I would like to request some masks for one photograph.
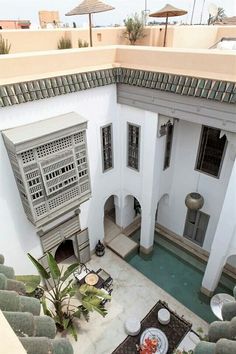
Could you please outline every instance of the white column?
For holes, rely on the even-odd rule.
[[[143,159],[141,160],[142,166],[143,175],[142,182],[142,193],[141,214],[142,218],[141,225],[141,236],[140,243],[141,251],[145,253],[151,252],[153,245],[154,239],[155,217],[157,201],[157,190],[156,186],[157,180],[157,166],[158,162],[156,158],[157,129],[158,123],[158,117],[156,113],[149,112],[145,112],[145,118],[144,130],[142,133],[142,142],[141,146]]]
[[[236,194],[236,163],[234,160],[234,163],[224,201],[212,246],[206,270],[204,276],[202,284],[202,292],[211,295],[214,291],[217,286],[219,280],[225,263],[227,259],[230,255],[234,254],[235,250],[236,240]]]
[[[133,196],[127,196],[126,198],[121,200],[120,205],[119,205],[115,203],[116,215],[116,224],[121,227],[124,228],[131,224],[133,222],[135,215],[134,204],[134,200]]]

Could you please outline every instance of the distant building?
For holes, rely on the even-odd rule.
[[[0,20],[0,27],[3,29],[29,29],[31,24],[32,23],[28,20]]]
[[[59,22],[60,24],[59,12],[57,11],[39,11],[39,17],[40,27],[43,28],[47,28],[48,25],[51,25],[55,27],[58,27]]]

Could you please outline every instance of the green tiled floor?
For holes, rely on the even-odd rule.
[[[170,251],[168,248],[168,242],[165,241],[165,247],[163,242],[159,243],[155,243],[154,249],[152,254],[148,256],[141,256],[137,254],[130,257],[127,260],[130,264],[174,297],[192,311],[208,322],[211,322],[218,319],[213,314],[208,303],[210,302],[208,298],[200,293],[200,289],[203,276],[203,272],[200,267],[196,267],[196,258],[192,256],[192,262],[188,255],[188,261],[181,259],[178,254],[173,252],[173,246]],[[226,292],[232,295],[232,290],[223,286],[218,286],[216,293]],[[138,240],[139,232],[134,235],[134,239]]]

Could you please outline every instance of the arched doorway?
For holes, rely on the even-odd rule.
[[[166,215],[165,210],[168,206],[169,200],[169,195],[170,194],[166,193],[162,195],[157,204],[157,206],[155,218],[155,222],[161,224],[161,220],[163,219],[164,215]]]
[[[131,195],[127,195],[124,200],[124,212],[123,223],[124,227],[123,232],[126,236],[131,236],[134,241],[138,243],[140,243],[140,236],[141,216],[142,212],[141,205],[139,201],[135,196]]]
[[[111,195],[106,201],[104,205],[104,240],[106,244],[107,244],[115,238],[121,232],[121,228],[116,224],[116,206],[118,198],[116,195]]]
[[[57,263],[63,262],[64,260],[69,258],[74,255],[74,249],[72,240],[64,240],[58,247],[55,253],[55,259]]]

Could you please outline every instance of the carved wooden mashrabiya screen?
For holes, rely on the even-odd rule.
[[[91,193],[87,149],[86,134],[87,122],[76,113],[72,112],[49,119],[3,131],[3,136],[24,209],[29,220],[37,227],[49,222],[64,213],[74,208],[90,197]]]

